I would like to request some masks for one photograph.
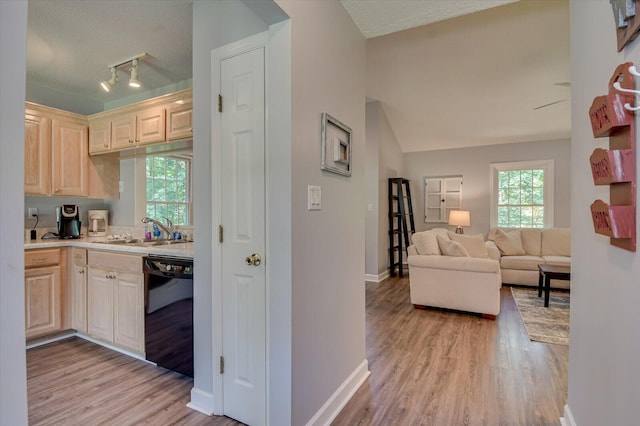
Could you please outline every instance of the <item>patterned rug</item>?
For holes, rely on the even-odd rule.
[[[531,340],[540,342],[565,345],[569,345],[570,292],[551,291],[549,305],[548,309],[544,307],[544,292],[542,297],[538,297],[537,289],[525,289],[512,287],[511,291],[526,329]]]

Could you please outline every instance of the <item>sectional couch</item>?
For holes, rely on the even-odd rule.
[[[537,287],[539,274],[538,264],[545,264],[565,266],[571,266],[571,232],[569,228],[550,228],[542,229],[520,228],[494,228],[489,232],[487,245],[491,247],[493,252],[497,250],[500,254],[499,258],[502,282],[506,284],[513,284]],[[555,288],[570,288],[570,281],[552,280],[550,285]]]

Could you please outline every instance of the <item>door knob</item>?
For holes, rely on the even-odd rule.
[[[254,253],[246,257],[245,261],[246,265],[253,266],[259,266],[261,263],[261,257],[258,253]]]

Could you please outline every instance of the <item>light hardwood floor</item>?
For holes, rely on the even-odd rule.
[[[371,375],[335,420],[333,425],[484,425],[527,426],[558,425],[567,392],[568,347],[533,342],[529,340],[508,287],[502,289],[501,313],[495,322],[466,314],[434,310],[414,310],[409,300],[408,279],[394,278],[378,284],[366,283],[367,356]],[[77,338],[72,338],[27,351],[30,425],[130,425],[137,424],[160,425],[236,425],[240,423],[224,417],[209,417],[185,407],[194,381],[181,375],[117,353]]]
[[[332,425],[487,425],[524,426],[559,425],[567,395],[568,347],[533,342],[529,340],[508,287],[501,289],[501,312],[495,321],[467,314],[437,310],[415,310],[409,300],[408,281],[407,277],[390,279],[380,283],[366,283],[366,349],[371,375],[334,421]]]

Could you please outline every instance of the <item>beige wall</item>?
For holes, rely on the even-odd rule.
[[[24,319],[24,283],[23,227],[24,223],[23,214],[20,207],[23,199],[23,184],[24,146],[20,141],[24,140],[24,121],[26,42],[27,1],[0,1],[0,104],[0,200],[0,277],[0,425],[27,425],[27,399]]]
[[[366,195],[367,199],[366,224],[366,248],[365,271],[367,275],[379,276],[389,268],[388,249],[388,177],[403,177],[403,156],[394,133],[386,117],[384,110],[379,102],[375,101],[366,103],[366,150],[367,154],[366,175]]]
[[[611,4],[606,0],[591,1],[571,0],[572,129],[572,275],[568,405],[578,426],[635,425],[640,417],[640,368],[638,364],[640,349],[638,307],[640,303],[640,255],[611,246],[607,238],[594,233],[588,206],[597,198],[609,201],[607,187],[594,187],[589,166],[589,156],[596,147],[608,147],[608,138],[593,139],[588,112],[594,97],[607,94],[607,85],[616,66],[630,60],[640,66],[640,39],[636,39],[620,54],[617,50]],[[636,165],[640,164],[638,153],[638,134],[636,130]],[[640,194],[636,185],[636,200]],[[638,209],[636,205],[636,222],[638,217]],[[639,124],[636,116],[636,129]]]
[[[277,0],[278,4],[291,18],[292,114],[291,118],[292,156],[292,242],[292,425],[302,425],[308,422],[365,359],[364,258],[365,95],[365,41],[339,1],[319,1]],[[320,128],[322,112],[328,112],[353,130],[352,149],[353,173],[350,178],[320,170]],[[322,211],[307,211],[307,185],[317,185],[322,187]]]
[[[569,140],[554,140],[535,142],[495,145],[480,147],[405,153],[404,157],[405,177],[411,180],[411,187],[417,231],[438,227],[448,228],[447,224],[424,223],[424,176],[448,176],[463,175],[462,210],[470,210],[471,226],[465,229],[465,233],[470,234],[482,233],[486,236],[490,227],[490,163],[553,159],[555,174],[554,226],[570,227],[571,208],[570,197],[571,144]]]

